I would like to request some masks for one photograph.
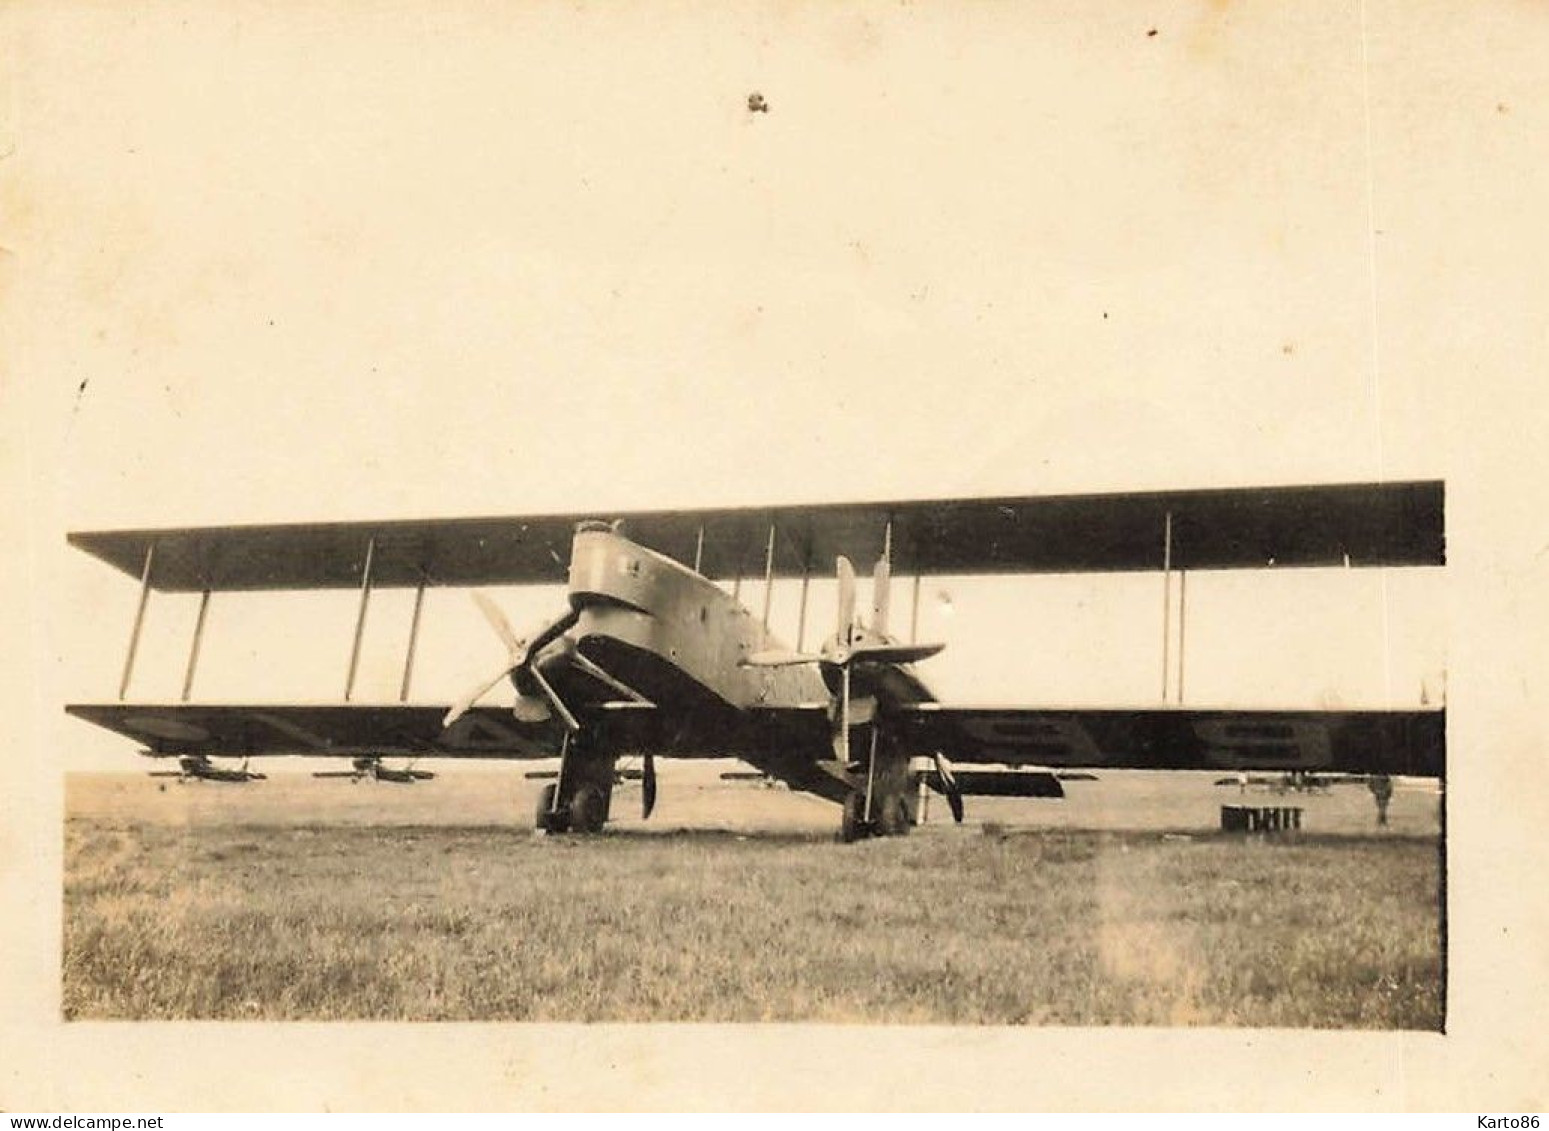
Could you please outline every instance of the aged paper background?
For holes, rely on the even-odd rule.
[[[757,5],[414,4],[10,4],[0,15],[0,233],[6,662],[0,1106],[12,1110],[643,1108],[1543,1108],[1549,923],[1542,873],[1547,802],[1542,704],[1549,534],[1543,441],[1549,356],[1549,12],[1528,3]],[[1425,1034],[908,1028],[72,1024],[58,1022],[61,776],[88,741],[59,711],[88,669],[116,666],[129,603],[85,600],[62,540],[67,528],[1365,479],[1445,477],[1450,558],[1444,585],[1449,726],[1449,1033]]]

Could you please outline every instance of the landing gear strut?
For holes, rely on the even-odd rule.
[[[600,790],[589,784],[584,784],[577,789],[570,803],[570,825],[573,832],[590,834],[600,832],[607,821],[609,798]]]
[[[873,836],[905,836],[916,822],[917,795],[909,771],[909,758],[895,742],[877,730],[873,723],[868,760],[862,766],[853,768],[849,778],[852,787],[844,802],[839,839],[847,843]]]
[[[844,843],[852,843],[857,840],[870,836],[873,832],[869,822],[864,819],[863,813],[865,798],[863,793],[853,792],[847,795],[843,803],[840,833],[840,840]]]
[[[866,799],[864,790],[856,790],[848,795],[843,804],[840,832],[840,840],[846,843],[877,836],[902,836],[907,834],[916,822],[916,813],[912,799],[903,792],[892,790],[875,793],[872,799],[872,813],[869,819],[865,815]]]
[[[546,784],[540,793],[536,808],[534,826],[537,831],[548,833],[562,833],[568,831],[570,826],[570,814],[566,808],[555,809],[555,798],[557,791],[557,783]]]
[[[577,740],[569,745],[562,756],[559,779],[545,786],[539,795],[534,822],[536,830],[552,834],[570,832],[588,834],[601,832],[608,820],[615,769],[613,755],[594,751]]]

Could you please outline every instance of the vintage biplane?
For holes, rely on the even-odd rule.
[[[434,772],[414,768],[413,760],[403,767],[386,766],[380,756],[359,756],[352,759],[350,770],[334,771],[317,771],[311,775],[318,779],[345,779],[356,785],[363,781],[370,781],[397,784],[411,784],[421,781],[434,780]]]
[[[267,780],[267,774],[248,769],[248,760],[244,758],[241,765],[235,768],[218,767],[205,755],[183,755],[178,758],[179,769],[174,771],[151,771],[150,776],[158,778],[175,778],[181,783],[200,781],[239,784]]]
[[[738,757],[773,778],[841,804],[845,839],[907,831],[920,778],[945,795],[959,821],[965,792],[1053,795],[1064,767],[1346,772],[1442,776],[1445,742],[1442,710],[1210,710],[1168,702],[1165,654],[1162,702],[1133,708],[1074,709],[1051,706],[957,706],[937,701],[919,670],[943,645],[916,640],[922,576],[1154,570],[1181,586],[1189,571],[1266,568],[1439,566],[1444,562],[1443,483],[1427,481],[1116,494],[911,501],[813,506],[569,515],[72,533],[70,542],[140,580],[140,594],[116,702],[69,704],[68,712],[138,741],[149,755],[200,759],[291,754],[363,759],[456,757],[558,760],[557,777],[543,789],[535,824],[550,832],[596,832],[606,823],[620,756],[641,757],[644,813],[656,802],[656,757]],[[358,610],[341,701],[326,705],[206,703],[189,701],[206,613],[213,591],[309,589],[358,589]],[[477,598],[505,650],[494,676],[452,706],[409,702],[424,589],[568,581],[568,604],[551,623],[520,637],[489,598]],[[141,627],[151,591],[201,594],[180,703],[126,701]],[[412,587],[415,598],[398,702],[360,703],[353,698],[362,632],[374,588]],[[809,579],[836,568],[839,600],[835,632],[814,651],[806,645]],[[783,578],[801,578],[801,620],[792,646],[769,631],[771,587]],[[890,599],[893,574],[909,575],[914,589],[909,632],[895,635]],[[854,560],[875,561],[869,617],[858,616]],[[503,679],[515,687],[514,709],[478,704]],[[743,582],[762,577],[762,614],[742,602]]]

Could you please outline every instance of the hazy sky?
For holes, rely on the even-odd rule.
[[[19,357],[31,380],[35,569],[60,609],[40,641],[60,700],[111,697],[134,604],[133,584],[63,546],[64,529],[555,511],[1433,477],[1455,472],[1446,411],[1476,326],[1460,324],[1438,275],[1471,270],[1467,241],[1439,252],[1434,227],[1472,216],[1472,204],[1426,186],[1468,187],[1467,168],[1410,128],[1419,106],[1440,138],[1523,129],[1518,89],[1444,76],[1390,8],[1326,5],[1039,6],[1013,22],[994,6],[607,10],[364,5],[349,17],[267,5],[165,6],[132,14],[85,8],[23,23],[23,67],[71,80],[30,87],[24,106],[25,176],[11,194],[31,328]],[[1436,570],[1192,577],[1189,592],[1189,700],[1202,703],[1409,704],[1440,690],[1447,622]],[[933,667],[945,696],[976,701],[1151,703],[1160,691],[1159,577],[928,583],[922,632],[951,644]],[[198,696],[337,698],[348,653],[352,597],[214,600]],[[499,656],[464,597],[432,596],[415,697],[449,698]],[[153,600],[135,695],[176,696],[195,602]],[[362,695],[393,696],[408,612],[402,595],[378,595],[368,632]],[[62,719],[55,740],[69,751],[127,753],[130,745]],[[1530,48],[1483,19],[1449,28],[1511,57]],[[502,594],[519,624],[558,608],[558,592]],[[792,636],[794,586],[777,592],[776,624]]]

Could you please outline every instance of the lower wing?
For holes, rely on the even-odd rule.
[[[395,704],[110,704],[68,704],[67,713],[132,739],[157,756],[194,755],[244,757],[272,755],[446,757],[544,759],[559,755],[566,730],[556,718],[522,721],[507,707],[474,707],[443,729],[446,706]],[[699,757],[751,753],[783,758],[794,752],[810,764],[813,745],[826,750],[827,724],[824,709],[759,712],[664,712],[649,704],[615,700],[576,709],[586,730],[613,751]]]
[[[895,730],[913,753],[941,753],[954,762],[1023,765],[1164,769],[1305,770],[1442,777],[1445,769],[1445,712],[1441,710],[1278,711],[1274,710],[964,708],[921,702],[890,711]]]
[[[558,753],[563,728],[553,720],[530,723],[518,721],[506,707],[473,708],[449,728],[442,729],[445,706],[393,705],[188,705],[114,704],[68,704],[66,712],[140,742],[154,755],[262,756],[266,755],[458,757],[549,758]]]

